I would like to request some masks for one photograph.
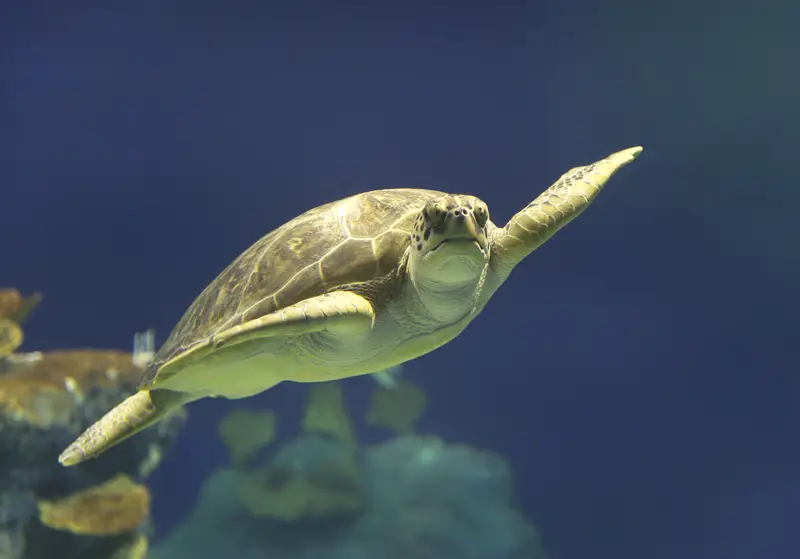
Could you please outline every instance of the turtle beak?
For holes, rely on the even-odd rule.
[[[482,252],[485,252],[487,247],[487,238],[484,228],[479,226],[474,216],[470,213],[463,213],[457,216],[449,218],[445,225],[448,230],[446,234],[451,241],[472,241],[479,247]]]
[[[474,216],[473,215],[463,216],[463,215],[458,218],[465,221],[465,229],[471,238],[475,241],[482,252],[486,252],[488,242],[484,227],[479,226]]]
[[[443,239],[429,252],[434,252],[446,244],[452,247],[456,245],[462,245],[467,248],[472,245],[480,249],[482,253],[486,254],[488,243],[487,237],[484,228],[479,226],[474,216],[467,212],[454,216],[449,216],[439,228],[439,233]]]

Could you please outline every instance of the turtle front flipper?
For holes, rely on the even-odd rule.
[[[163,419],[183,404],[195,399],[193,396],[179,392],[161,389],[141,390],[118,405],[86,430],[59,455],[59,462],[64,466],[72,466],[99,455],[133,435]]]
[[[642,151],[642,147],[634,147],[614,153],[602,160],[586,166],[573,168],[563,175],[550,187],[510,220],[504,228],[495,229],[492,233],[492,266],[501,275],[506,275],[524,258],[582,212],[589,205],[611,177],[620,169],[635,159]]]
[[[190,348],[163,364],[157,372],[158,377],[166,378],[185,365],[203,360],[221,349],[237,345],[248,341],[267,338],[302,335],[326,330],[344,333],[349,332],[367,332],[374,324],[375,312],[371,303],[362,296],[350,291],[340,290],[309,298],[284,308],[258,317],[256,309],[250,312],[258,318],[248,319],[248,313],[244,313],[244,322],[224,329],[211,337],[208,341]]]
[[[309,298],[282,309],[225,330],[214,336],[210,348],[214,349],[237,344],[254,339],[282,336],[293,336],[326,330],[345,332],[362,332],[371,328],[374,322],[375,312],[370,302],[360,295],[349,291],[341,290]]]

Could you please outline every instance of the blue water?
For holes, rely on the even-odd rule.
[[[161,342],[200,290],[253,240],[307,208],[366,189],[409,186],[478,194],[488,202],[494,220],[502,223],[568,169],[632,145],[644,145],[645,154],[611,181],[593,207],[520,265],[477,321],[456,341],[408,366],[409,374],[428,391],[430,406],[421,428],[507,456],[516,471],[518,499],[554,558],[796,558],[800,553],[795,520],[800,516],[800,375],[796,363],[798,201],[796,162],[800,142],[798,9],[786,1],[751,7],[738,0],[723,6],[680,0],[663,4],[570,2],[413,4],[354,8],[324,3],[186,2],[60,6],[38,1],[0,5],[0,237],[3,241],[0,283],[45,294],[46,311],[26,329],[39,348],[128,347],[133,333],[153,326]],[[168,534],[191,510],[204,477],[226,462],[224,447],[211,436],[230,403],[205,401],[192,405],[190,425],[151,481],[158,535]],[[300,418],[304,387],[283,385],[245,404],[276,409],[287,424]],[[366,400],[367,380],[345,382],[354,405]]]

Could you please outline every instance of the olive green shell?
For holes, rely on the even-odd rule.
[[[347,283],[367,281],[386,275],[397,265],[406,249],[415,220],[428,200],[444,195],[437,191],[413,189],[394,189],[367,192],[317,207],[302,214],[261,238],[229,265],[197,298],[185,313],[148,368],[140,388],[151,385],[162,365],[195,345],[204,343],[220,331],[265,315],[308,298],[322,294]]]

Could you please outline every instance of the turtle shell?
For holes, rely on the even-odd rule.
[[[399,262],[409,243],[409,237],[417,217],[427,201],[445,194],[437,191],[414,189],[392,189],[366,192],[311,209],[264,236],[233,261],[196,299],[184,314],[148,368],[140,388],[151,385],[163,364],[196,345],[204,343],[220,331],[265,315],[308,298],[330,291],[341,285],[371,280],[388,274]]]

